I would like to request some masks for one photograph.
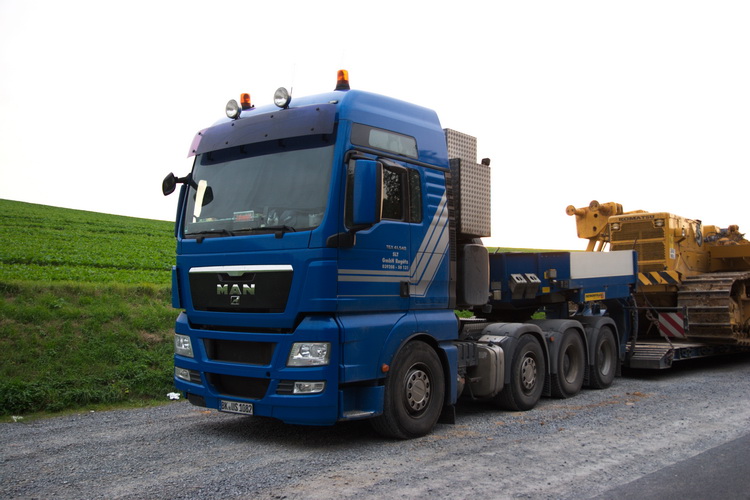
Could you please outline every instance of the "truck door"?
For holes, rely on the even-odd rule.
[[[411,245],[412,249],[411,280],[411,309],[449,308],[450,280],[449,260],[450,232],[444,173],[438,170],[422,168],[409,170],[410,180],[409,184],[411,201]]]
[[[378,193],[376,203],[377,220],[369,227],[357,230],[351,247],[339,249],[338,291],[340,311],[407,311],[410,307],[410,268],[413,252],[411,241],[411,225],[412,211],[410,207],[409,169],[397,162],[389,160],[377,161],[378,174],[371,188]],[[351,196],[351,183],[347,188],[347,204],[362,203],[362,199]],[[352,207],[347,205],[347,226],[352,226]],[[353,161],[348,168],[354,169]]]

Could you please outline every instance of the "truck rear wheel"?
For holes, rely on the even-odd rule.
[[[612,383],[615,377],[618,359],[618,353],[616,340],[614,334],[610,328],[602,328],[593,346],[593,364],[591,368],[590,387],[598,389],[604,389],[609,387]]]
[[[441,363],[435,351],[422,341],[413,341],[403,347],[393,360],[385,382],[385,397],[383,414],[371,420],[372,426],[378,433],[387,437],[406,439],[422,436],[431,432],[436,424],[441,413],[444,400],[444,375]]]
[[[580,391],[583,384],[586,362],[583,342],[577,331],[573,329],[569,329],[563,333],[557,359],[557,373],[552,379],[551,389],[553,397],[566,398],[576,395]]]
[[[532,335],[524,335],[520,339],[514,353],[511,365],[509,384],[495,397],[496,404],[503,409],[517,411],[524,411],[532,409],[540,399],[543,390],[546,367],[543,351],[538,341]]]

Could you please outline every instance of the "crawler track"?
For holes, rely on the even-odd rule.
[[[735,341],[740,344],[750,345],[750,287],[750,272],[722,272],[720,273],[711,273],[685,278],[678,292],[678,306],[686,308],[689,326],[688,336],[689,340],[716,341]]]

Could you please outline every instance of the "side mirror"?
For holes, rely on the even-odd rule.
[[[177,184],[177,180],[173,173],[169,173],[164,179],[162,183],[162,191],[164,196],[167,196],[173,193],[175,189]]]
[[[352,195],[353,207],[353,223],[355,227],[370,226],[379,222],[381,218],[382,192],[382,167],[377,161],[371,160],[357,159],[354,163],[354,174]]]

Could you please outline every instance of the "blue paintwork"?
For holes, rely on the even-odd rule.
[[[327,213],[315,230],[287,233],[280,239],[271,234],[210,238],[200,241],[178,237],[177,264],[173,273],[173,304],[184,310],[176,324],[177,333],[190,336],[196,351],[194,359],[175,355],[175,366],[205,373],[219,373],[271,380],[266,396],[253,402],[256,415],[272,416],[291,423],[331,424],[351,411],[382,413],[384,372],[381,365],[388,364],[405,340],[422,333],[440,342],[456,338],[457,321],[448,306],[449,266],[447,255],[447,217],[444,173],[448,166],[445,138],[437,116],[433,111],[389,98],[354,90],[295,99],[289,111],[267,106],[244,112],[239,120],[221,119],[215,126],[201,132],[191,147],[191,154],[237,145],[237,141],[253,141],[262,136],[262,126],[273,116],[301,116],[300,120],[315,120],[316,127],[328,127],[328,117],[334,118],[336,142]],[[348,231],[343,220],[346,175],[345,153],[353,149],[348,136],[353,122],[408,134],[417,140],[419,160],[391,158],[391,162],[420,170],[423,201],[423,223],[385,221],[357,233],[354,248],[330,248],[325,244],[330,236]],[[196,310],[188,287],[190,268],[243,265],[287,265],[293,268],[292,284],[285,310],[274,313],[234,313]],[[274,358],[270,366],[256,366],[207,360],[201,340],[208,338],[276,343]],[[286,368],[286,358],[294,341],[331,341],[331,363],[328,367]],[[278,380],[326,380],[328,389],[321,395],[274,395]],[[204,377],[202,385],[174,378],[177,389],[204,397],[207,407],[218,408],[221,397]],[[301,135],[303,129],[288,118],[285,126],[272,128],[273,138],[282,137],[290,129]],[[444,358],[452,371],[456,369],[455,352],[445,343]],[[402,281],[410,282],[410,297],[401,297]],[[184,210],[178,211],[178,227],[184,223]],[[315,107],[325,107],[325,116],[315,112]],[[182,189],[181,208],[188,193]],[[424,310],[440,311],[430,317]],[[451,393],[455,401],[455,386]]]
[[[492,303],[506,303],[521,307],[528,305],[535,306],[543,302],[545,296],[550,296],[556,293],[566,294],[571,302],[584,303],[586,294],[602,293],[607,300],[628,298],[636,281],[636,272],[614,276],[594,277],[579,279],[571,279],[571,252],[554,252],[522,253],[500,253],[490,254],[490,282],[501,285],[501,299]],[[513,298],[508,277],[513,274],[527,274],[534,273],[541,282],[536,296],[523,300]],[[546,271],[555,269],[556,277],[552,280],[545,275]],[[632,268],[637,271],[637,264]]]

